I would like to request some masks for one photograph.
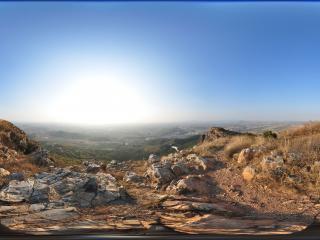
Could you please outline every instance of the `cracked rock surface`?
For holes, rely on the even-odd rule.
[[[104,173],[91,174],[72,171],[67,168],[57,168],[50,172],[44,172],[36,175],[32,178],[22,181],[13,180],[4,188],[0,192],[0,200],[4,202],[13,203],[19,202],[40,203],[54,201],[60,201],[69,205],[83,207],[93,207],[103,205],[112,201],[118,200],[125,197],[125,190],[118,185],[116,180],[112,175]]]

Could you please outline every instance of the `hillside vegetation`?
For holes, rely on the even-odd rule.
[[[262,134],[245,134],[241,133],[228,135],[209,139],[194,147],[193,151],[203,156],[210,157],[214,157],[218,156],[223,159],[226,159],[228,163],[243,170],[250,169],[253,177],[249,180],[279,187],[284,187],[290,190],[302,192],[319,197],[320,191],[320,122],[313,122],[303,125],[292,127],[277,133],[268,131]]]

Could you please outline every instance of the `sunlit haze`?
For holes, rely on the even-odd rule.
[[[0,118],[21,122],[43,122],[89,124],[174,122],[228,120],[316,120],[320,118],[319,106],[320,102],[318,91],[320,87],[319,46],[320,35],[318,28],[320,17],[320,4],[259,3],[171,3],[167,2],[149,3],[114,3],[105,2],[83,3],[24,3],[20,2],[8,3],[1,2],[0,7],[0,80],[1,85],[0,106]]]

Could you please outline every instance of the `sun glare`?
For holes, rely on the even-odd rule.
[[[134,76],[115,71],[99,72],[95,71],[83,72],[73,75],[69,85],[65,87],[54,101],[51,113],[53,119],[57,119],[62,122],[84,124],[133,123],[146,121],[151,112],[146,101],[143,97],[143,93],[138,91],[137,87],[133,83]]]

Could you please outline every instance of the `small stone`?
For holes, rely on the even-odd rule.
[[[244,179],[244,180],[249,181],[251,181],[255,176],[255,169],[251,168],[253,167],[248,166],[246,167],[245,167],[242,173],[242,175]]]
[[[129,171],[127,172],[126,172],[123,178],[123,179],[125,182],[136,183],[142,183],[144,181],[144,177],[140,176],[133,172]]]
[[[148,159],[148,163],[151,164],[160,162],[160,158],[156,155],[154,154],[150,154]]]
[[[0,177],[6,177],[10,175],[10,172],[7,170],[3,168],[0,168]]]
[[[89,163],[86,170],[87,173],[96,173],[100,171],[101,166],[97,164],[93,163]]]

